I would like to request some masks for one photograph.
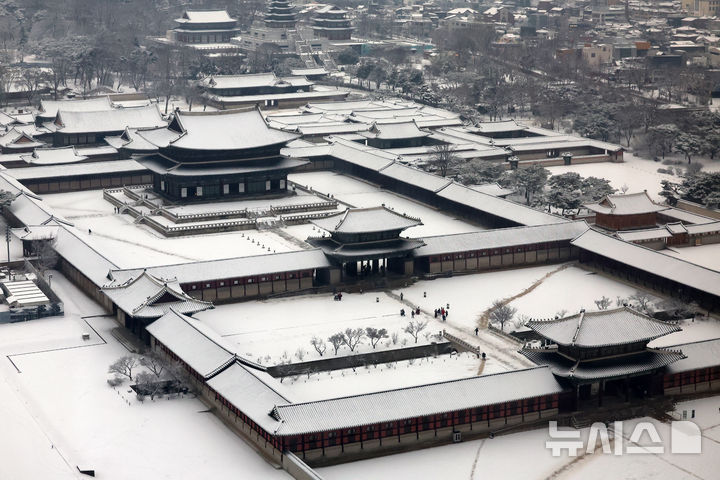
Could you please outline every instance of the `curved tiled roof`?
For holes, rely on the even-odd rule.
[[[678,326],[657,320],[627,307],[623,307],[612,310],[582,313],[560,319],[547,321],[530,321],[526,325],[543,337],[563,346],[596,347],[625,344],[651,340],[681,330]]]
[[[323,218],[310,220],[313,224],[332,233],[344,233],[348,234],[378,232],[396,230],[403,230],[423,223],[419,219],[395,212],[383,206],[378,207],[362,208],[351,209]]]

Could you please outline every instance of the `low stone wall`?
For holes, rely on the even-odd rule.
[[[373,364],[386,363],[451,353],[453,349],[451,342],[444,341],[439,343],[367,353],[340,357],[334,357],[320,360],[298,363],[272,366],[267,368],[267,373],[276,378],[302,374],[361,367],[365,365]]]
[[[706,208],[705,206],[692,202],[683,199],[679,199],[676,204],[676,208],[693,213],[706,216],[712,218],[720,220],[720,211],[718,210]]]

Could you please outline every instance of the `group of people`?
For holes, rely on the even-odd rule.
[[[434,310],[434,317],[436,318],[441,317],[443,322],[445,322],[447,317],[449,314],[449,308],[447,309],[443,307],[439,308]]]
[[[411,318],[414,318],[415,315],[420,315],[420,308],[418,305],[416,308],[411,310]],[[406,314],[406,312],[404,308],[403,307],[400,311],[400,315],[403,316],[407,315]]]

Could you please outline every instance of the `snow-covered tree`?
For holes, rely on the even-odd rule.
[[[327,345],[325,341],[324,341],[320,338],[316,336],[313,336],[310,342],[313,347],[320,356],[322,357],[327,348]]]
[[[370,341],[372,348],[375,349],[377,344],[383,339],[388,337],[388,331],[384,328],[379,329],[371,327],[366,327],[366,334]]]
[[[344,343],[344,334],[341,332],[334,334],[328,338],[328,342],[332,345],[334,350],[334,353],[336,356],[340,348]]]
[[[419,333],[426,328],[428,324],[428,320],[415,320],[410,322],[405,326],[404,331],[410,335],[414,338],[417,345]]]
[[[348,327],[343,334],[342,342],[354,353],[355,348],[360,344],[365,336],[365,330],[361,328],[353,329]]]
[[[495,300],[492,306],[492,310],[489,317],[491,323],[499,324],[501,330],[503,332],[505,323],[509,322],[514,316],[517,312],[517,309],[506,304],[501,300]]]
[[[135,368],[138,364],[138,358],[131,356],[123,356],[108,367],[108,373],[115,373],[120,375],[125,376],[132,380],[133,378],[132,373]]]

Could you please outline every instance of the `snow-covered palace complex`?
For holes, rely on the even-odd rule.
[[[650,415],[675,399],[720,390],[720,264],[706,260],[720,253],[720,214],[710,209],[689,210],[660,203],[655,191],[612,194],[583,207],[587,213],[575,219],[525,205],[513,190],[494,184],[464,185],[429,168],[444,146],[462,162],[490,162],[512,171],[542,164],[555,174],[597,164],[612,170],[634,162],[619,146],[508,121],[467,125],[454,113],[398,99],[339,101],[307,104],[292,109],[254,108],[161,114],[156,105],[133,97],[46,102],[33,120],[4,125],[9,145],[16,140],[22,151],[2,150],[0,188],[13,198],[2,212],[8,228],[8,269],[0,278],[5,293],[22,274],[82,327],[83,341],[108,331],[84,351],[114,345],[109,364],[128,348],[138,354],[144,347],[174,366],[224,427],[251,443],[260,456],[298,479],[322,479],[322,467],[387,454],[546,427],[549,419],[570,426]],[[21,319],[19,299],[8,293],[0,324],[29,319],[27,307],[41,317],[59,308],[28,303]],[[102,471],[102,460],[77,442],[68,457]],[[191,15],[175,30],[178,42],[193,34]],[[162,408],[171,401],[136,406],[128,399],[125,410]],[[497,305],[513,308],[509,317],[496,324]],[[18,360],[17,371],[32,379],[32,367]],[[286,2],[273,2],[278,23]],[[108,317],[105,327],[96,331],[94,318]],[[46,349],[65,349],[61,342]]]

